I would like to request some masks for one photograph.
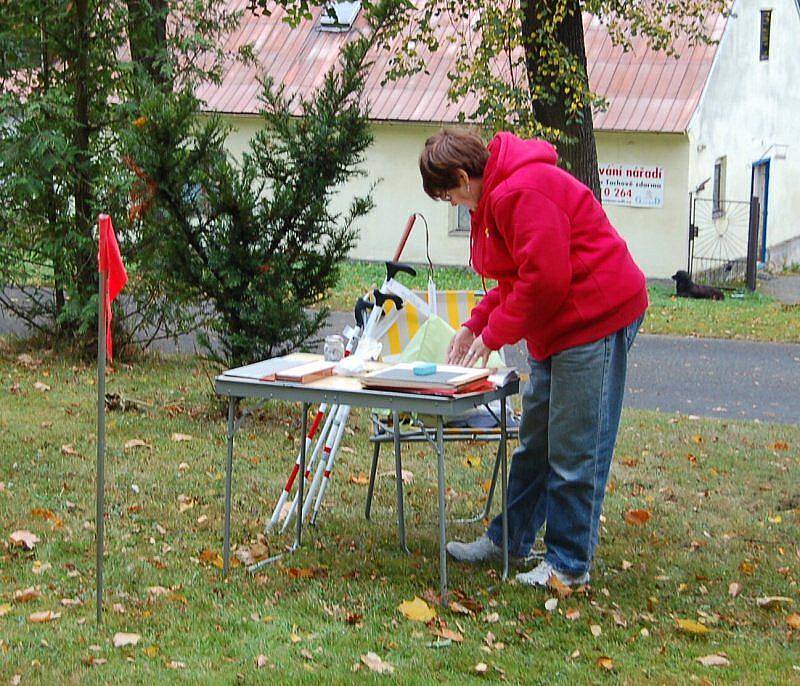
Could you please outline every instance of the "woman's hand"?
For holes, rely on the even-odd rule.
[[[473,341],[468,351],[459,364],[469,367],[477,366],[481,367],[485,366],[492,351],[483,342],[482,336],[478,336]]]
[[[470,349],[471,346],[475,339],[473,332],[468,328],[462,326],[459,331],[455,333],[451,340],[447,350],[446,361],[447,364],[461,364],[461,362]]]

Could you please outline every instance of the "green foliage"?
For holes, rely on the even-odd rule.
[[[128,43],[128,28],[141,29],[144,23],[166,19],[153,8],[182,17],[159,42],[154,42],[155,33],[136,35],[141,52],[149,58],[157,57],[159,67],[177,86],[219,76],[223,52],[212,45],[237,19],[222,0],[116,1],[35,2],[31,0],[4,4],[0,19],[0,188],[0,304],[52,341],[91,345],[96,324],[97,284],[95,221],[101,211],[112,215],[131,279],[116,320],[119,350],[131,339],[143,343],[182,331],[192,322],[139,261],[137,228],[127,220],[128,198],[133,177],[122,163],[121,133],[136,116],[138,95],[153,77],[136,62],[119,59]],[[138,23],[130,21],[129,6],[139,6]]]
[[[207,322],[220,347],[218,354],[213,341],[204,341],[206,349],[230,365],[283,353],[307,342],[325,321],[327,310],[309,311],[337,281],[337,266],[352,247],[356,236],[355,222],[372,208],[370,195],[355,198],[347,210],[339,213],[332,208],[336,187],[355,174],[372,139],[364,106],[360,99],[367,70],[366,56],[371,44],[366,36],[343,47],[340,67],[327,74],[320,90],[308,98],[294,100],[268,79],[264,84],[263,129],[257,133],[239,164],[225,149],[227,130],[216,117],[199,120],[195,97],[185,93],[174,108],[171,97],[154,90],[142,105],[143,125],[130,127],[130,151],[143,180],[145,196],[141,231],[148,255],[147,265],[173,293],[211,311]],[[292,116],[296,106],[303,116]]]

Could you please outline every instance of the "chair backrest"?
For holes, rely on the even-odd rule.
[[[477,291],[436,290],[436,313],[456,330],[468,319],[473,308],[483,296],[483,292]],[[385,355],[396,355],[401,352],[417,332],[426,319],[426,315],[422,313],[411,304],[405,303],[397,318],[381,340]],[[388,302],[385,308],[387,316],[391,316],[395,308],[392,302]],[[415,291],[416,295],[428,303],[428,293]]]

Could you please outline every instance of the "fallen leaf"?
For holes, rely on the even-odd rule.
[[[571,608],[566,611],[565,615],[566,619],[571,620],[569,621],[574,621],[580,618],[581,614],[579,609],[575,608]]]
[[[34,385],[35,389],[42,392],[46,392],[51,390],[50,386],[39,381],[37,381]]]
[[[177,442],[189,441],[193,440],[193,436],[181,433],[172,433],[171,438],[172,441]]]
[[[350,475],[349,479],[349,483],[360,485],[366,485],[370,482],[368,478],[364,472],[359,472],[357,476]]]
[[[792,613],[786,617],[786,622],[792,630],[800,630],[800,614]]]
[[[223,567],[223,561],[222,557],[219,553],[215,553],[205,548],[200,554],[198,559],[201,563],[208,564],[212,565],[220,569],[224,568]]]
[[[559,580],[555,574],[552,574],[548,580],[548,587],[555,591],[560,599],[565,599],[572,595],[573,589]]]
[[[743,589],[742,583],[734,582],[729,583],[728,591],[729,595],[735,598],[740,594]]]
[[[488,667],[486,663],[481,662],[476,664],[473,670],[477,674],[482,675],[487,673]]]
[[[692,441],[697,444],[702,444],[703,442],[703,437],[700,435],[693,435],[691,438]]]
[[[621,565],[621,569],[625,571],[629,570],[633,565],[632,563],[626,560],[622,560]]]
[[[31,510],[31,516],[49,521],[54,529],[59,529],[63,527],[63,521],[54,513],[50,510],[42,508],[35,508]]]
[[[260,669],[266,667],[268,663],[268,658],[263,654],[259,654],[255,659],[255,665],[257,669]]]
[[[473,613],[471,610],[461,603],[457,601],[451,601],[449,604],[449,609],[453,612],[464,615],[472,615]]]
[[[12,608],[11,604],[7,603],[2,603],[4,604],[0,604],[0,617],[5,616],[5,615],[10,613],[12,609]]]
[[[625,514],[625,522],[631,525],[644,525],[652,516],[648,510],[640,509],[630,510]]]
[[[130,450],[139,447],[147,448],[148,449],[152,449],[152,445],[141,439],[131,439],[124,443],[124,450]]]
[[[36,559],[32,566],[32,572],[36,575],[41,575],[52,568],[52,565],[48,562],[42,562]]]
[[[481,458],[477,456],[469,454],[462,461],[463,465],[468,468],[475,469],[479,468],[481,464]]]
[[[677,628],[681,631],[693,635],[703,635],[709,633],[710,629],[706,626],[692,619],[686,619],[676,618],[675,620]]]
[[[614,668],[613,661],[610,657],[606,656],[602,656],[596,660],[596,664],[600,667],[608,671],[612,671]]]
[[[594,624],[590,626],[590,630],[591,634],[595,637],[599,637],[602,633],[602,629],[600,625]]]
[[[554,612],[558,605],[558,598],[550,598],[545,601],[544,605],[545,609],[549,612]]]
[[[14,532],[10,535],[9,539],[13,547],[22,547],[27,550],[32,550],[40,540],[38,536],[27,530],[19,530]]]
[[[119,648],[129,646],[136,646],[141,638],[139,634],[131,633],[117,632],[113,637],[113,644],[115,648]]]
[[[500,621],[500,617],[498,612],[487,613],[483,618],[483,621],[487,623],[496,623]]]
[[[186,664],[180,661],[171,660],[167,665],[168,668],[173,669],[184,669],[186,668]]]
[[[46,623],[60,618],[61,614],[62,613],[50,611],[34,612],[28,617],[28,621],[32,623]]]
[[[63,444],[60,450],[63,455],[70,456],[82,457],[80,453],[76,450],[72,444]]]
[[[715,653],[702,657],[696,658],[696,661],[700,663],[704,666],[728,666],[730,663],[725,654],[721,653]]]
[[[394,667],[389,663],[383,661],[375,652],[369,652],[365,655],[361,655],[360,658],[361,662],[365,665],[372,671],[381,674],[392,674],[394,671]]]
[[[327,578],[328,574],[328,571],[326,567],[306,567],[302,568],[294,567],[289,567],[284,570],[286,574],[294,578]]]
[[[770,446],[769,447],[774,451],[789,451],[789,444],[784,441],[777,441]]]
[[[17,603],[28,602],[39,599],[42,595],[39,589],[34,587],[29,587],[24,589],[15,591],[14,593],[13,600]]]
[[[165,596],[169,594],[170,590],[162,586],[153,586],[146,588],[148,597],[151,601],[159,597]]]
[[[452,641],[457,642],[463,642],[463,635],[456,631],[450,629],[446,627],[440,627],[432,630],[432,634],[443,639]]]
[[[762,608],[771,609],[787,604],[791,604],[794,602],[792,598],[781,596],[776,596],[772,597],[765,597],[757,598],[756,601],[757,605]]]
[[[411,601],[404,601],[398,606],[398,610],[408,619],[414,621],[427,622],[436,617],[436,611],[420,598],[415,596]]]

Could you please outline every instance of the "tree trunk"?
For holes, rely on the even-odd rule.
[[[143,68],[155,84],[161,87],[171,87],[169,80],[162,70],[165,52],[167,48],[167,30],[168,0],[127,0],[128,16],[128,35],[132,60]]]
[[[55,310],[54,317],[57,336],[60,332],[60,320],[66,300],[64,286],[65,280],[63,255],[60,248],[61,242],[56,235],[52,236],[52,244],[56,247],[52,255],[53,266]],[[42,90],[45,94],[50,90],[51,82],[51,60],[47,22],[47,15],[44,11],[39,17],[41,58]],[[56,193],[54,177],[51,173],[47,181],[48,195],[46,206],[46,213],[48,224],[53,231],[58,231],[58,220],[56,202]],[[51,115],[45,114],[49,130],[53,125]]]
[[[85,301],[97,290],[97,274],[93,233],[94,221],[92,209],[92,191],[89,168],[91,163],[90,135],[89,86],[93,78],[89,66],[90,22],[88,0],[75,0],[74,11],[75,50],[72,56],[70,67],[71,75],[74,80],[74,123],[73,144],[75,148],[75,170],[74,191],[75,213],[75,233],[77,244],[73,247],[74,253],[77,289],[87,297],[81,299]],[[87,240],[82,240],[80,236],[85,236]]]
[[[569,95],[562,91],[556,94],[555,102],[548,103],[538,100],[534,102],[534,112],[537,120],[540,124],[563,131],[570,140],[558,145],[560,163],[591,190],[600,201],[601,196],[596,147],[591,108],[588,104],[584,107],[581,116],[570,121],[568,114]],[[578,60],[583,72],[583,78],[587,79],[587,67],[581,9],[579,0],[568,0],[564,19],[557,25],[556,38]],[[529,0],[521,6],[524,12],[523,33],[525,37],[526,65],[529,73],[535,73],[539,65],[539,52],[541,48],[536,42],[536,32],[542,21],[551,21],[552,1],[544,0]]]

